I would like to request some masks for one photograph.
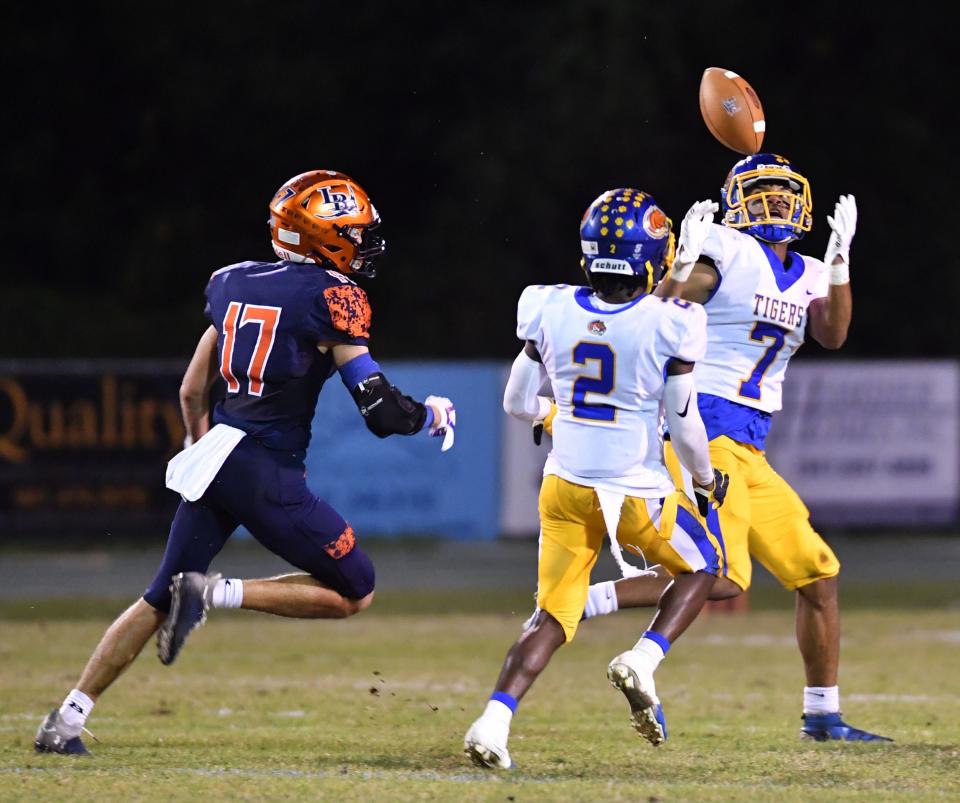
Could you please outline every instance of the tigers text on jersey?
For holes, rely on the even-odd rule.
[[[518,303],[518,338],[534,341],[551,382],[558,409],[553,425],[553,448],[543,471],[578,484],[606,488],[641,497],[664,496],[675,489],[663,462],[662,415],[661,403],[667,362],[674,357],[691,363],[701,359],[706,349],[706,317],[703,307],[696,303],[645,295],[625,304],[606,304],[595,297],[589,288],[564,285],[526,287]]]
[[[695,378],[698,392],[715,395],[758,410],[774,412],[781,408],[782,384],[789,359],[803,342],[809,302],[828,294],[828,273],[822,261],[790,251],[786,266],[782,264],[769,246],[742,232],[713,224],[701,252],[714,261],[719,274],[717,287],[705,305],[708,318],[708,345],[706,357],[696,365]]]
[[[219,369],[227,388],[225,398],[214,407],[213,423],[222,423],[244,430],[265,446],[295,452],[305,452],[310,439],[311,424],[320,390],[335,368],[331,351],[320,353],[317,344],[344,344],[367,345],[372,314],[364,291],[344,275],[311,264],[283,261],[275,263],[245,262],[225,267],[213,273],[206,289],[206,315],[218,331]]]

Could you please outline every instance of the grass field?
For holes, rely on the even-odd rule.
[[[788,594],[752,595],[750,613],[703,615],[661,666],[657,681],[670,726],[670,741],[656,749],[638,739],[629,726],[625,702],[604,678],[607,660],[634,642],[649,614],[634,610],[584,624],[576,642],[560,651],[517,712],[510,747],[519,770],[498,775],[475,769],[461,754],[463,733],[485,704],[503,658],[531,604],[527,594],[385,594],[370,611],[344,622],[297,622],[242,612],[215,612],[173,667],[161,667],[151,648],[101,701],[88,725],[99,738],[93,760],[34,755],[31,742],[40,718],[68,692],[102,630],[126,601],[0,603],[0,800],[374,800],[529,801],[952,800],[960,799],[960,703],[957,698],[960,628],[955,587],[940,585],[898,591],[896,607],[888,589],[852,589],[846,598],[841,689],[848,720],[897,738],[895,745],[813,744],[798,741],[801,677]]]

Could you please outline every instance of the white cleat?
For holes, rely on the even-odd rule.
[[[464,739],[464,753],[478,766],[495,769],[510,769],[514,767],[507,748],[508,729],[504,724],[482,717],[472,724]]]
[[[624,694],[630,706],[632,726],[641,736],[655,746],[662,744],[667,738],[666,724],[661,705],[657,696],[653,676],[646,664],[635,651],[629,650],[614,658],[608,666],[607,676],[612,685]]]

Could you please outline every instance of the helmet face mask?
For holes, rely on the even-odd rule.
[[[593,287],[595,276],[619,277],[626,288],[638,287],[647,293],[652,291],[672,262],[674,240],[671,221],[648,194],[632,188],[622,188],[605,192],[592,202],[581,218],[580,233],[582,258],[580,263]]]
[[[354,181],[344,174],[327,170],[315,170],[295,176],[279,188],[271,202],[269,223],[274,251],[282,259],[299,262],[310,262],[346,274],[353,273],[371,277],[375,275],[374,261],[385,251],[385,240],[372,232],[380,223],[379,215],[365,191]]]
[[[812,227],[812,199],[809,182],[788,160],[781,156],[761,153],[749,156],[736,164],[727,176],[722,192],[723,225],[743,231],[759,239],[771,243],[780,243],[801,239]]]

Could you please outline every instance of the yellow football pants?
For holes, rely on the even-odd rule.
[[[543,477],[539,499],[539,512],[541,525],[537,601],[538,607],[553,616],[563,627],[567,642],[574,637],[586,603],[591,571],[603,546],[606,526],[594,488],[575,484],[553,474]],[[716,538],[708,532],[694,505],[683,492],[675,492],[662,500],[626,496],[621,509],[617,537],[623,547],[642,555],[649,564],[660,564],[673,574],[703,571],[718,575],[723,573],[722,550]]]
[[[763,451],[752,446],[739,443],[724,435],[710,441],[710,456],[714,467],[730,475],[730,483],[724,504],[717,512],[726,553],[727,576],[745,590],[750,586],[752,571],[751,554],[790,591],[819,580],[839,574],[840,564],[832,550],[810,524],[808,510],[798,495],[769,464]],[[681,467],[669,441],[664,452],[667,466],[678,488],[688,487],[691,478]]]

